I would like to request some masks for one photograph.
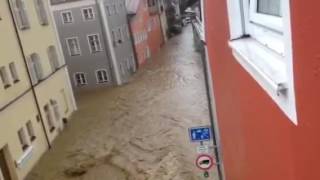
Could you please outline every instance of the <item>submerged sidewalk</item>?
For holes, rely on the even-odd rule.
[[[46,153],[39,163],[30,174],[27,180],[65,180],[74,175],[73,179],[90,180],[141,180],[145,179],[156,180],[196,180],[201,179],[201,171],[197,170],[194,164],[196,156],[195,147],[188,140],[188,128],[194,126],[209,125],[209,115],[202,67],[200,56],[193,49],[192,29],[189,27],[184,30],[183,34],[170,40],[157,56],[137,73],[129,84],[119,87],[103,89],[80,94],[78,100],[79,110],[73,116],[67,128],[55,142],[52,149]]]

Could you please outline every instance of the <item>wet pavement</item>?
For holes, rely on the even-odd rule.
[[[193,180],[204,179],[201,171],[197,169],[194,162],[196,158],[196,145],[189,142],[188,131],[189,127],[209,124],[209,115],[201,60],[199,55],[194,51],[192,35],[192,28],[188,27],[178,36],[171,39],[163,48],[159,54],[150,61],[131,79],[129,83],[121,87],[108,88],[82,93],[78,96],[78,105],[79,109],[73,116],[64,131],[56,140],[52,149],[47,152],[27,178],[27,180],[64,180],[68,179],[85,180]],[[214,179],[216,172],[212,170],[210,179]]]

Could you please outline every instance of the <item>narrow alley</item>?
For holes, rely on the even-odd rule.
[[[31,180],[62,180],[71,178],[85,180],[138,180],[142,179],[155,180],[194,180],[203,179],[203,174],[195,167],[196,147],[190,141],[188,135],[188,128],[194,126],[209,125],[209,117],[204,78],[200,55],[194,51],[191,26],[185,28],[182,34],[171,39],[154,59],[149,61],[130,81],[127,85],[120,87],[108,88],[87,92],[82,92],[78,102],[78,110],[72,117],[64,132],[55,141],[52,149],[46,153],[26,179]],[[212,172],[211,179],[214,179],[215,172]]]

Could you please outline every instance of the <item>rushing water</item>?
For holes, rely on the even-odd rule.
[[[79,109],[72,117],[70,122],[63,133],[55,141],[53,149],[47,152],[27,178],[29,180],[59,180],[70,179],[89,180],[192,180],[203,179],[202,172],[195,167],[196,149],[194,144],[190,143],[188,135],[188,128],[194,126],[209,125],[209,115],[201,60],[199,55],[194,51],[191,27],[187,27],[182,34],[171,39],[163,48],[156,57],[151,60],[131,79],[129,83],[121,87],[107,88],[78,94],[78,103]],[[210,174],[215,175],[214,171]]]

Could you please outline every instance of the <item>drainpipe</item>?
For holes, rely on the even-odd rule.
[[[103,34],[104,34],[103,39],[105,43],[109,48],[110,55],[112,66],[113,71],[115,80],[117,85],[121,85],[123,84],[119,68],[116,55],[115,53],[115,49],[112,40],[111,32],[107,17],[108,16],[106,13],[104,4],[104,0],[95,0],[98,7],[98,14],[101,19]]]
[[[20,36],[16,24],[17,24],[12,11],[13,8],[12,5],[9,0],[7,0],[8,5],[10,10],[10,15],[12,19],[14,24],[14,28],[18,41],[19,47],[21,51],[21,55],[23,56],[24,64],[27,71],[28,76],[28,80],[31,86],[31,90],[34,98],[40,119],[41,124],[44,132],[47,144],[49,149],[51,149],[52,145],[51,145],[49,137],[45,126],[44,119],[41,113],[41,109],[39,103],[38,98],[36,94],[34,86],[32,82],[31,74],[29,69],[28,66],[25,54]]]

